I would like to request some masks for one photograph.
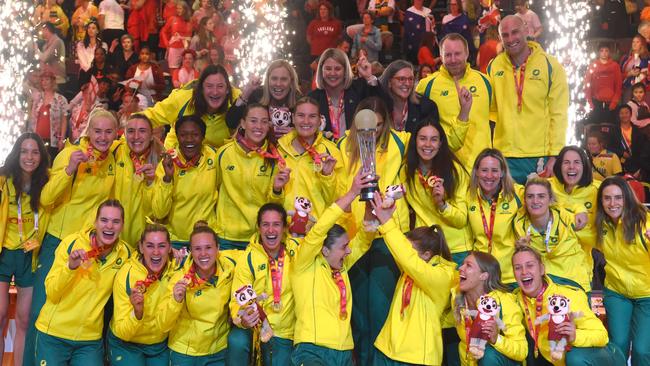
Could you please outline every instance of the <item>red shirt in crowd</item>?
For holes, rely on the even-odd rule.
[[[307,30],[307,37],[311,43],[311,56],[318,56],[324,52],[328,48],[332,48],[336,47],[342,31],[342,26],[340,21],[335,19],[330,19],[326,21],[315,19],[309,23]]]
[[[596,99],[597,101],[610,103],[610,109],[614,109],[621,97],[622,87],[622,75],[618,64],[610,59],[604,64],[599,59],[591,63],[585,77],[585,97],[592,107],[592,99]]]
[[[487,67],[491,60],[495,58],[498,52],[497,52],[499,41],[492,39],[488,39],[479,47],[478,58],[478,64],[480,72],[487,73]]]

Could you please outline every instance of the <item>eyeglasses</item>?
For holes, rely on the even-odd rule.
[[[415,79],[413,78],[415,77],[393,77],[393,79],[394,79],[400,83],[404,84],[405,83],[413,83]]]

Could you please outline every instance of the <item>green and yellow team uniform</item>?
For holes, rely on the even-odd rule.
[[[473,101],[467,122],[458,121],[457,117],[460,111],[460,105],[456,83],[443,64],[438,71],[419,81],[416,92],[430,99],[436,103],[440,116],[440,122],[448,138],[449,144],[464,167],[470,171],[478,154],[484,149],[492,146],[490,121],[490,111],[493,98],[492,86],[487,76],[480,72],[472,69],[468,63],[463,77],[457,81],[459,87],[464,87],[472,93]]]
[[[631,342],[632,348],[632,365],[643,365],[650,362],[650,253],[648,244],[650,240],[645,234],[650,228],[650,214],[646,213],[646,222],[642,233],[636,233],[633,242],[626,242],[623,233],[623,226],[621,221],[616,225],[607,222],[602,229],[603,243],[599,248],[603,251],[607,262],[605,266],[605,292],[604,301],[608,318],[610,340],[627,356]]]
[[[267,344],[262,344],[262,350],[266,365],[289,365],[293,343],[293,337],[295,321],[295,306],[291,276],[291,270],[299,248],[298,240],[292,238],[286,239],[284,244],[280,304],[279,310],[274,309],[274,296],[270,259],[261,242],[258,234],[255,234],[239,258],[234,274],[232,289],[233,293],[242,287],[250,284],[258,295],[265,294],[269,297],[260,303],[264,310],[273,331],[273,339]],[[246,364],[249,359],[251,347],[251,330],[233,325],[228,338],[228,365]],[[230,314],[232,319],[237,319],[240,306],[234,297],[230,301]],[[278,258],[274,258],[277,268],[279,268]]]
[[[368,249],[375,233],[367,233],[361,229],[350,243],[351,254],[345,257],[340,273],[346,288],[346,317],[341,317],[341,296],[339,288],[333,277],[333,270],[321,252],[328,230],[343,216],[343,210],[336,204],[332,204],[322,215],[303,240],[292,264],[291,279],[293,290],[296,320],[294,330],[294,340],[295,348],[292,357],[293,365],[312,364],[319,361],[323,364],[334,364],[344,366],[352,366],[352,350],[354,346],[350,322],[350,316],[352,312],[353,298],[348,275],[348,270]]]
[[[112,250],[106,257],[86,261],[72,271],[68,266],[68,258],[72,251],[82,249],[88,252],[92,249],[90,242],[91,228],[68,236],[57,247],[54,263],[45,281],[47,299],[36,322],[37,335],[35,356],[37,364],[61,365],[68,364],[101,365],[103,356],[102,335],[104,320],[104,308],[112,293],[114,280],[118,272],[127,261],[131,253],[127,245],[121,240],[116,243]]]
[[[194,114],[194,109],[191,102],[194,86],[197,81],[193,81],[178,89],[174,89],[167,98],[157,103],[143,112],[153,123],[155,127],[170,125],[171,129],[165,140],[165,148],[170,149],[176,147],[178,143],[174,127],[176,121],[182,117]],[[231,134],[226,124],[225,117],[227,109],[231,106],[241,93],[239,89],[233,87],[231,90],[231,99],[223,102],[227,104],[226,110],[222,113],[208,114],[202,116],[201,118],[205,123],[207,128],[204,143],[219,149],[231,135]]]
[[[267,202],[284,203],[284,191],[280,194],[274,194],[273,189],[274,176],[280,168],[276,160],[270,164],[266,162],[264,158],[254,151],[247,152],[237,141],[229,141],[217,151],[216,170],[216,180],[219,191],[219,196],[216,208],[216,231],[219,237],[221,249],[244,249],[249,240],[256,230],[256,219],[259,208]],[[261,149],[266,150],[268,146],[265,142]]]
[[[523,323],[523,314],[513,294],[497,290],[494,290],[486,294],[496,300],[500,308],[499,317],[506,328],[499,330],[499,334],[495,343],[486,345],[485,354],[480,362],[485,365],[518,365],[526,358],[528,351],[528,345],[526,339],[526,332]],[[458,288],[452,289],[452,300],[453,312],[458,314],[456,324],[456,330],[460,339],[459,347],[460,361],[463,366],[476,366],[478,363],[468,351],[466,327],[471,325],[466,324],[469,315],[463,313],[468,310],[462,302],[459,309],[458,298],[461,295]]]
[[[154,185],[147,182],[146,178],[140,175],[144,179],[136,179],[134,165],[130,155],[131,150],[123,139],[114,151],[116,163],[116,172],[115,183],[113,189],[113,198],[118,199],[124,208],[124,226],[120,237],[135,250],[141,235],[146,225],[146,218],[153,214],[151,205],[153,197]]]
[[[176,248],[187,245],[195,223],[200,220],[205,220],[212,229],[216,226],[215,210],[217,199],[219,194],[218,190],[216,152],[214,148],[204,145],[197,166],[184,169],[174,166],[174,175],[171,182],[167,183],[162,180],[165,174],[161,161],[156,169],[156,180],[153,192],[152,208],[153,216],[164,221],[169,229],[172,242]],[[182,163],[186,162],[182,154],[178,153],[178,158]]]
[[[112,365],[139,365],[164,366],[169,364],[169,351],[167,347],[167,333],[158,328],[156,320],[158,306],[167,294],[167,289],[172,273],[172,264],[168,263],[166,268],[162,272],[159,279],[151,283],[144,292],[144,305],[142,319],[136,319],[130,297],[132,291],[137,291],[138,281],[144,281],[150,272],[142,262],[141,256],[137,255],[131,258],[120,270],[117,274],[113,286],[113,316],[110,322],[110,330],[107,336]]]
[[[535,358],[542,359],[554,366],[577,365],[625,365],[624,357],[620,352],[610,345],[607,331],[602,323],[592,311],[585,292],[577,288],[556,284],[549,277],[545,278],[548,285],[542,295],[542,301],[541,312],[536,313],[536,298],[531,298],[523,294],[519,288],[514,291],[514,295],[524,314],[524,322],[529,338],[529,343],[532,343],[531,328],[535,327],[540,330],[537,335],[539,356],[535,357],[534,346],[529,344],[529,351],[527,360],[528,364],[533,364]],[[548,298],[554,295],[562,295],[569,299],[570,312],[582,313],[580,317],[573,319],[576,330],[575,340],[569,344],[571,348],[560,361],[551,362],[550,345],[548,340],[549,322],[545,321],[537,327],[535,325],[535,318],[548,314]]]
[[[517,238],[530,235],[530,245],[541,254],[547,273],[555,282],[565,285],[578,286],[585,292],[591,292],[591,269],[585,253],[579,243],[575,231],[574,214],[562,208],[552,207],[550,209],[552,223],[550,234],[545,232],[539,232],[533,227],[527,214],[521,210],[513,224]]]
[[[375,360],[386,358],[394,361],[422,365],[441,365],[443,352],[441,329],[441,319],[443,312],[449,307],[450,290],[457,282],[456,264],[437,255],[426,261],[422,260],[410,241],[404,236],[396,222],[392,219],[379,227],[380,233],[384,236],[386,244],[402,272],[396,287],[388,317],[374,344],[379,352],[375,352]],[[409,304],[404,308],[403,297],[404,291],[412,285]],[[406,285],[411,280],[411,285]]]
[[[454,195],[445,199],[447,206],[441,211],[435,206],[431,188],[420,181],[417,175],[411,178],[406,187],[406,200],[415,213],[415,227],[429,227],[434,224],[439,225],[443,230],[447,244],[457,265],[461,265],[468,252],[472,249],[471,245],[472,237],[471,230],[467,222],[468,218],[466,198],[469,187],[469,177],[465,169],[459,165],[455,165],[458,172],[458,178]],[[406,173],[406,168],[402,168],[402,174]]]
[[[195,287],[188,286],[183,302],[177,302],[173,295],[173,287],[186,273],[192,264],[192,260],[188,260],[185,266],[174,274],[168,282],[168,289],[157,309],[157,320],[158,328],[163,332],[169,332],[168,345],[172,352],[170,357],[172,365],[192,365],[212,361],[214,365],[225,365],[225,350],[227,346],[227,339],[230,326],[228,322],[228,305],[231,294],[231,287],[235,263],[232,259],[222,254],[217,259],[215,275],[205,283]]]
[[[522,195],[523,187],[519,186],[515,186],[515,192],[512,198],[508,199],[504,197],[503,192],[499,192],[495,204],[495,215],[492,235],[491,246],[487,236],[489,231],[492,201],[486,199],[482,194],[479,187],[475,192],[471,192],[466,196],[468,211],[468,220],[473,236],[473,250],[489,253],[493,255],[499,262],[502,273],[502,281],[506,284],[511,284],[515,283],[514,273],[512,269],[511,259],[515,248],[515,233],[512,225],[518,210],[522,207],[522,201],[520,198]],[[484,222],[484,218],[488,230],[484,230]],[[483,210],[484,216],[481,213],[481,206]]]
[[[594,177],[595,180],[599,180],[601,181],[610,176],[615,175],[620,175],[623,171],[619,157],[614,153],[607,150],[603,150],[597,155],[592,157],[592,165]]]
[[[312,145],[319,154],[327,154],[337,160],[335,168],[331,174],[326,176],[316,169],[312,157],[306,151],[299,155],[292,143],[299,135],[293,130],[278,140],[278,148],[291,172],[290,180],[284,188],[284,210],[296,210],[294,206],[296,197],[306,197],[312,202],[312,215],[316,218],[338,198],[336,194],[337,184],[337,177],[342,174],[343,166],[341,160],[341,155],[335,143],[325,138],[320,132]]]

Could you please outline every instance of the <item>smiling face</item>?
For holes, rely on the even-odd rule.
[[[549,212],[549,208],[551,201],[551,194],[546,187],[538,184],[530,184],[525,191],[525,202],[526,208],[528,213],[531,218],[538,218],[543,217]]]
[[[323,79],[326,87],[331,88],[335,88],[339,87],[343,85],[345,75],[344,66],[332,58],[329,58],[324,61],[322,65],[322,69]]]
[[[143,263],[151,272],[158,273],[166,266],[171,250],[171,245],[167,239],[167,236],[165,232],[160,232],[154,231],[146,234],[143,241],[139,245],[139,249],[142,254]]]
[[[180,150],[186,160],[190,160],[200,154],[204,137],[198,124],[192,121],[186,121],[178,129],[177,134]]]
[[[244,120],[241,121],[241,126],[244,130],[244,137],[256,146],[262,146],[270,129],[270,120],[268,110],[261,107],[257,107],[249,110]]]
[[[319,16],[321,20],[328,20],[329,18],[329,10],[327,6],[325,5],[321,5],[319,8]]]
[[[122,211],[116,207],[105,206],[100,211],[94,225],[96,234],[96,239],[99,246],[109,247],[113,246],[118,240],[123,227]]]
[[[441,144],[439,131],[435,127],[431,126],[425,126],[420,129],[417,133],[416,142],[416,150],[418,155],[422,162],[426,163],[430,163],[437,154],[439,150]]]
[[[467,61],[469,55],[465,47],[465,44],[460,40],[448,39],[443,42],[441,52],[442,50],[441,56],[442,62],[445,67],[451,76],[457,77],[462,76],[466,69]]]
[[[115,121],[103,116],[99,116],[92,119],[90,126],[88,128],[88,137],[91,144],[94,148],[101,152],[105,152],[109,150],[110,147],[117,135]]]
[[[193,68],[194,60],[194,56],[189,52],[185,54],[182,59],[182,67],[188,69],[189,69]]]
[[[561,171],[562,177],[564,181],[565,187],[573,189],[572,188],[576,186],[582,177],[584,166],[581,158],[579,154],[575,151],[569,150],[563,156],[561,163]]]
[[[276,254],[281,248],[284,237],[284,223],[282,219],[282,215],[278,212],[273,210],[267,210],[261,215],[261,219],[259,224],[260,238],[265,251],[270,254]]]
[[[126,140],[130,150],[136,154],[139,155],[145,152],[150,146],[152,142],[152,128],[146,120],[138,118],[130,119],[127,125],[125,131]]]
[[[389,86],[391,93],[399,98],[403,99],[407,99],[411,94],[413,90],[415,80],[413,70],[407,67],[400,70],[393,76],[389,82]]]
[[[602,194],[601,203],[603,207],[605,214],[611,218],[613,222],[617,222],[621,217],[623,212],[624,206],[624,195],[620,187],[616,185],[612,184],[607,186],[602,190]]]
[[[270,93],[273,99],[277,101],[281,101],[285,99],[291,90],[291,73],[283,66],[274,68],[269,75],[269,85],[268,85]]]
[[[459,283],[459,287],[462,292],[467,292],[479,290],[483,292],[485,282],[489,276],[487,272],[482,272],[474,256],[470,254],[463,262],[463,263],[458,269],[460,282]]]
[[[41,160],[41,155],[37,143],[34,139],[28,138],[23,140],[20,147],[19,164],[21,170],[31,176],[32,173],[39,167]]]
[[[323,255],[326,259],[331,268],[335,270],[340,270],[343,266],[344,260],[351,252],[349,245],[349,238],[347,234],[343,234],[343,235],[336,239],[330,248],[323,247],[322,252]]]
[[[202,89],[203,93],[208,105],[208,110],[211,114],[215,112],[225,103],[228,92],[228,85],[225,78],[222,74],[218,73],[219,74],[213,74],[207,77],[204,81]]]
[[[197,233],[192,236],[190,242],[191,250],[191,254],[194,262],[201,277],[205,278],[214,274],[216,270],[216,262],[219,251],[214,236],[210,233]]]
[[[517,283],[527,297],[536,297],[543,287],[543,277],[545,274],[545,268],[532,253],[524,251],[515,254],[512,260],[514,273]]]
[[[500,165],[499,160],[488,155],[481,160],[478,166],[476,174],[478,178],[479,185],[484,194],[490,197],[497,193],[500,187],[501,178],[504,173]]]
[[[520,18],[516,17],[511,17],[501,22],[499,32],[505,49],[508,55],[515,57],[525,51],[528,46],[526,39],[527,34],[526,29]]]
[[[293,116],[293,121],[297,134],[304,139],[310,139],[315,136],[318,131],[320,124],[320,119],[319,106],[309,103],[302,103],[296,107],[296,110]]]
[[[124,51],[129,51],[133,49],[133,41],[128,37],[124,37],[121,41],[121,45]]]

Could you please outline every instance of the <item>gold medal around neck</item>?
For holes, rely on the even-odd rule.
[[[347,311],[343,311],[345,312],[340,312],[339,317],[339,319],[343,321],[347,320],[348,316]]]
[[[314,172],[318,173],[322,171],[322,163],[315,163],[314,162],[313,167]]]
[[[26,240],[23,244],[23,249],[25,253],[29,252],[40,246],[40,244],[37,239],[34,238]]]
[[[273,302],[272,307],[272,308],[274,312],[278,313],[282,311],[283,307],[281,302]]]

